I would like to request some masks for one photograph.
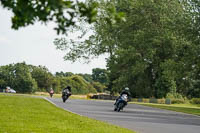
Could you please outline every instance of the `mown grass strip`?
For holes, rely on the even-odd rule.
[[[36,92],[33,94],[30,95],[37,96],[50,97],[49,93],[47,92]],[[70,99],[87,99],[87,95],[72,95],[71,94]],[[61,95],[63,94],[53,94],[53,97],[56,98],[61,98]]]
[[[197,105],[186,104],[182,104],[178,105],[179,104],[173,105],[167,105],[159,104],[143,103],[135,103],[137,104],[151,107],[163,109],[174,111],[179,112],[190,114],[196,115],[200,116],[200,107]]]
[[[133,131],[106,123],[81,116],[68,112],[62,109],[56,107],[45,100],[44,99],[21,96],[5,95],[0,94],[0,133],[133,133]]]

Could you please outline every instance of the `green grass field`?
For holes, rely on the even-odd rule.
[[[137,102],[136,104],[147,106],[152,107],[163,109],[170,110],[178,112],[182,112],[184,113],[196,115],[200,116],[200,105],[186,104],[172,104],[170,105],[160,104],[144,103],[139,103]]]
[[[133,133],[133,131],[106,123],[81,116],[68,112],[62,109],[56,107],[45,100],[38,98],[34,98],[26,96],[12,95],[8,95],[0,94],[0,133]]]

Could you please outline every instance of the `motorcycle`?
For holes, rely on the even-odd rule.
[[[67,89],[63,91],[62,96],[62,97],[64,104],[66,100],[71,96],[71,92]]]
[[[127,94],[124,94],[118,98],[116,102],[114,107],[114,111],[118,111],[119,113],[120,110],[124,110],[122,109],[127,105],[128,99],[128,98]]]
[[[53,93],[50,93],[50,97],[52,98],[53,97]]]
[[[53,97],[54,91],[52,90],[51,89],[49,93],[51,98]]]

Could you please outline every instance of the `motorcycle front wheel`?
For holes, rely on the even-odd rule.
[[[65,102],[68,98],[68,96],[63,96],[63,100],[64,104]]]
[[[65,96],[62,96],[62,99],[65,104],[66,99]]]
[[[115,104],[114,109],[114,111],[117,111],[117,106]]]
[[[123,107],[123,103],[121,101],[118,105],[117,111],[119,112]]]

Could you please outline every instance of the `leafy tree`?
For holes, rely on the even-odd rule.
[[[74,75],[72,72],[65,72],[65,74],[62,70],[61,72],[56,72],[55,76],[61,76],[66,77]]]
[[[113,41],[109,41],[116,36],[112,36],[112,38],[108,37],[107,39],[103,40],[102,41],[101,35],[102,37],[105,33],[101,31],[100,27],[105,27],[109,28],[113,26],[116,23],[123,21],[125,21],[125,14],[121,12],[116,10],[115,5],[114,7],[115,0],[108,1],[100,0],[99,3],[99,9],[98,14],[100,14],[96,17],[97,21],[91,25],[87,26],[88,25],[84,21],[80,20],[80,25],[77,26],[72,28],[72,33],[73,33],[78,30],[78,34],[76,39],[63,38],[57,38],[54,40],[54,44],[55,44],[57,49],[64,51],[66,51],[66,55],[64,57],[65,60],[69,60],[73,62],[74,62],[80,59],[84,59],[85,62],[90,62],[90,59],[92,59],[100,55],[105,53],[109,53],[111,56],[115,47],[111,44],[113,44]],[[91,29],[95,34],[90,36],[88,40],[87,38],[86,41],[80,41],[83,39],[85,40],[88,31],[91,32],[91,31],[87,29]],[[79,31],[84,32],[80,35]],[[111,45],[105,45],[104,43],[108,44],[109,43]],[[97,28],[98,24],[100,26]],[[84,27],[81,25],[85,25]],[[112,15],[115,14],[114,16]]]
[[[28,93],[35,92],[37,88],[37,82],[32,78],[28,65],[25,64],[25,62],[22,63],[12,64],[0,67],[0,79],[4,81],[4,88],[5,86],[5,85],[15,89],[17,92],[24,93]]]
[[[196,49],[195,50],[196,45],[189,40],[188,36],[192,34],[186,32],[191,25],[192,21],[192,17],[188,15],[188,13],[183,7],[183,3],[176,1],[169,1],[165,0],[157,1],[138,1],[136,0],[134,4],[125,4],[128,6],[122,6],[122,10],[127,10],[127,21],[125,26],[117,25],[114,29],[113,34],[117,35],[114,31],[119,31],[117,38],[118,43],[122,44],[115,46],[119,49],[116,50],[115,57],[114,67],[121,72],[118,77],[114,82],[120,84],[126,84],[132,88],[132,93],[139,97],[165,97],[167,93],[177,94],[175,93],[178,92],[183,94],[184,89],[189,88],[186,85],[185,88],[180,88],[180,84],[184,82],[183,78],[191,72],[191,66],[195,63],[193,57],[195,57]],[[185,64],[185,66],[181,65]]]
[[[92,77],[93,81],[100,82],[102,84],[107,85],[108,77],[106,69],[97,68],[93,68],[95,69],[92,69]]]
[[[69,78],[70,77],[56,77],[60,85],[61,90],[67,87],[68,84],[69,86],[69,81],[70,83]],[[74,91],[76,91],[75,89]]]
[[[60,32],[64,33],[66,32],[66,28],[70,26],[75,24],[76,21],[75,18],[80,16],[83,17],[87,17],[88,22],[93,22],[97,13],[96,9],[97,5],[97,3],[91,3],[75,2],[71,0],[1,0],[1,4],[6,8],[10,9],[15,14],[12,18],[12,28],[17,29],[28,25],[33,24],[37,21],[40,21],[45,23],[49,21],[54,21],[57,23],[57,27],[56,28],[58,35]]]
[[[54,77],[53,81],[52,82],[52,87],[55,93],[57,93],[62,92],[60,91],[64,88],[61,88],[61,83],[59,79],[60,78]]]
[[[105,86],[102,84],[98,82],[92,82],[92,86],[96,89],[96,91],[101,93],[102,92],[103,92],[106,87],[107,86]]]
[[[1,0],[0,2],[4,8],[6,8],[12,11],[14,15],[12,18],[12,29],[16,29],[30,25],[31,25],[38,21],[45,23],[49,22],[50,21],[54,21],[57,25],[55,29],[59,35],[59,33],[65,34],[68,29],[68,27],[77,25],[76,24],[78,19],[80,18],[85,20],[89,23],[95,22],[96,20],[97,13],[98,7],[98,3],[93,0],[86,0],[86,2],[82,2],[70,0]],[[108,19],[110,18],[110,19],[114,18],[119,19],[119,15],[112,11],[109,16]],[[114,9],[114,6],[109,9]]]
[[[124,1],[120,0],[112,3],[116,8],[117,12],[126,12],[126,22],[117,23],[110,25],[104,17],[109,14],[104,12],[107,5],[111,4],[103,1],[101,4],[102,11],[93,27],[95,35],[93,35],[87,40],[83,42],[70,42],[64,39],[59,39],[55,40],[56,47],[62,50],[71,49],[64,58],[69,60],[74,61],[80,58],[87,59],[90,55],[97,56],[106,53],[110,55],[107,61],[107,65],[109,73],[109,88],[113,91],[119,91],[122,87],[129,86],[134,97],[159,97],[157,98],[165,97],[169,93],[175,96],[177,92],[186,96],[188,91],[193,85],[192,80],[196,79],[194,75],[199,74],[199,30],[199,4],[196,0],[186,1],[156,0],[155,1],[149,0],[130,0]]]
[[[77,75],[72,75],[74,76],[66,77],[60,77],[60,84],[62,89],[66,87],[67,86],[71,86],[72,88],[72,93],[75,94],[86,94],[92,92],[90,93],[95,93],[96,91],[91,84],[85,81],[82,77]]]
[[[38,87],[40,91],[44,91],[44,90],[48,91],[50,87],[52,87],[54,77],[53,76],[48,70],[46,67],[40,66],[36,67],[38,66],[30,66],[32,70],[31,71],[32,76],[36,81],[38,85]]]
[[[189,46],[190,47],[186,47],[186,49],[190,49],[191,51],[188,55],[188,56],[192,56],[192,58],[185,58],[190,61],[190,64],[192,64],[192,67],[187,68],[189,69],[193,72],[189,73],[186,77],[184,77],[185,82],[186,83],[182,84],[182,88],[185,85],[190,87],[184,91],[184,95],[185,94],[191,98],[192,97],[199,97],[200,95],[200,81],[200,59],[199,61],[200,53],[200,31],[200,2],[197,0],[186,0],[186,3],[189,3],[191,4],[189,6],[186,4],[186,6],[185,6],[187,10],[190,14],[191,17],[192,15],[192,25],[184,32],[188,33],[189,32],[188,38],[192,43],[193,41],[193,47]]]
[[[85,81],[82,77],[76,75],[71,77],[70,78],[71,82],[72,80],[71,84],[72,82],[72,87],[76,88],[77,92],[81,94],[86,94],[90,92],[94,92],[93,93],[97,91],[90,85],[90,84]]]
[[[91,74],[80,74],[82,73],[78,74],[78,75],[83,77],[87,82],[91,83],[93,81],[92,76]]]
[[[3,87],[5,90],[6,86],[6,81],[2,79],[0,79],[0,86],[1,90]]]
[[[0,68],[0,79],[3,81],[1,85],[4,89],[6,86],[11,86],[11,88],[14,84],[14,76],[13,72],[15,71],[14,68],[14,67],[11,63],[10,65],[2,66]]]

